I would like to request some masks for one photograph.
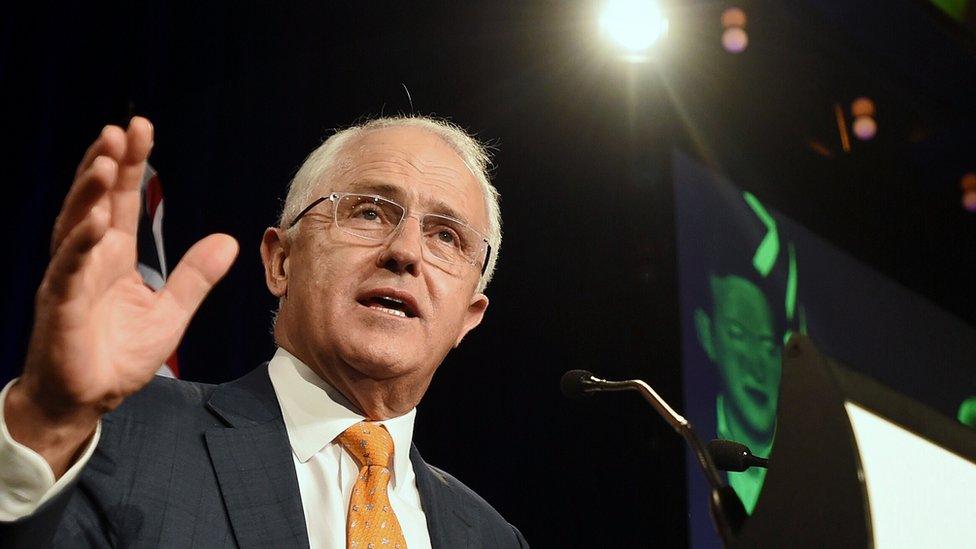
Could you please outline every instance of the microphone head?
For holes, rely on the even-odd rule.
[[[584,387],[584,383],[594,376],[591,372],[583,370],[571,370],[562,375],[560,382],[560,387],[562,394],[568,398],[578,399],[588,395]]]
[[[736,441],[720,439],[714,439],[709,442],[707,448],[717,469],[725,471],[742,472],[754,465],[754,458],[748,447]]]

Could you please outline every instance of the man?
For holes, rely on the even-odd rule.
[[[717,367],[720,380],[720,392],[716,399],[715,434],[718,438],[738,441],[746,445],[756,456],[769,457],[774,439],[781,372],[781,344],[794,329],[806,333],[805,312],[797,300],[797,271],[795,247],[791,242],[781,247],[779,230],[775,220],[761,203],[751,193],[743,193],[744,202],[764,228],[757,246],[753,240],[746,249],[756,246],[752,254],[741,254],[741,247],[726,246],[725,253],[717,262],[727,274],[709,273],[707,294],[711,299],[711,312],[698,307],[694,312],[694,323],[699,344],[710,362]],[[753,467],[743,472],[730,472],[727,477],[749,513],[754,510],[762,488],[766,469]],[[785,288],[785,295],[779,294],[778,287]],[[756,233],[746,230],[751,240]],[[747,266],[741,259],[750,258]],[[775,299],[777,293],[786,299]]]
[[[23,375],[4,389],[0,464],[0,538],[6,543],[70,546],[411,547],[525,547],[524,538],[486,503],[450,475],[426,465],[411,442],[414,411],[446,353],[480,322],[489,302],[482,291],[490,279],[501,238],[497,194],[487,179],[485,150],[457,127],[424,118],[381,119],[337,133],[311,154],[292,181],[279,226],[267,229],[260,245],[267,285],[280,302],[273,332],[279,348],[273,359],[237,381],[214,387],[153,377],[153,372],[175,346],[206,293],[225,274],[237,253],[237,242],[225,235],[211,235],[192,246],[159,293],[145,289],[135,270],[135,239],[140,179],[152,144],[152,127],[146,119],[134,118],[126,131],[108,126],[84,156],[52,234],[52,260],[37,295],[35,321]]]
[[[780,348],[776,340],[772,311],[764,293],[754,284],[745,278],[736,275],[718,276],[709,276],[713,308],[711,316],[700,308],[695,311],[695,321],[699,343],[711,362],[716,365],[721,379],[722,392],[716,397],[716,434],[718,438],[738,441],[746,445],[757,456],[768,457],[772,446],[781,373],[780,364]],[[740,473],[729,473],[729,483],[737,492],[748,512],[754,510],[764,479],[766,469],[752,468]]]

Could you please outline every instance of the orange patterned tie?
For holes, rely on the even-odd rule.
[[[388,497],[388,486],[391,476],[390,465],[394,451],[392,438],[384,426],[371,422],[363,421],[349,428],[336,438],[360,466],[359,476],[354,486],[347,517],[347,548],[352,549],[407,549],[405,539]]]

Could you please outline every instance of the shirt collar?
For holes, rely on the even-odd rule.
[[[326,382],[301,361],[282,348],[278,348],[269,365],[269,375],[279,401],[290,444],[297,458],[304,463],[324,448],[346,429],[366,419],[342,394]],[[409,468],[409,455],[416,412],[416,408],[396,418],[379,421],[390,433],[394,443],[393,483],[396,488],[397,479],[405,479]]]
[[[724,396],[720,394],[716,398],[716,413],[717,417],[716,426],[716,435],[722,439],[735,441],[746,444],[734,436],[728,423],[724,400]],[[749,447],[750,451],[757,456],[768,458],[770,454],[773,442],[773,438],[765,443],[761,443],[753,442]]]

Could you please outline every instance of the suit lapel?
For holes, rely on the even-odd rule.
[[[216,389],[207,404],[208,408],[227,424],[210,430],[205,434],[208,450],[239,547],[308,547],[309,543],[299,488],[286,431],[279,406],[265,364],[238,380],[222,385]]]
[[[462,499],[457,495],[445,476],[439,471],[431,467],[423,460],[415,446],[411,446],[410,456],[416,479],[422,505],[426,518],[432,549],[468,547],[472,546],[472,531],[475,519]]]

